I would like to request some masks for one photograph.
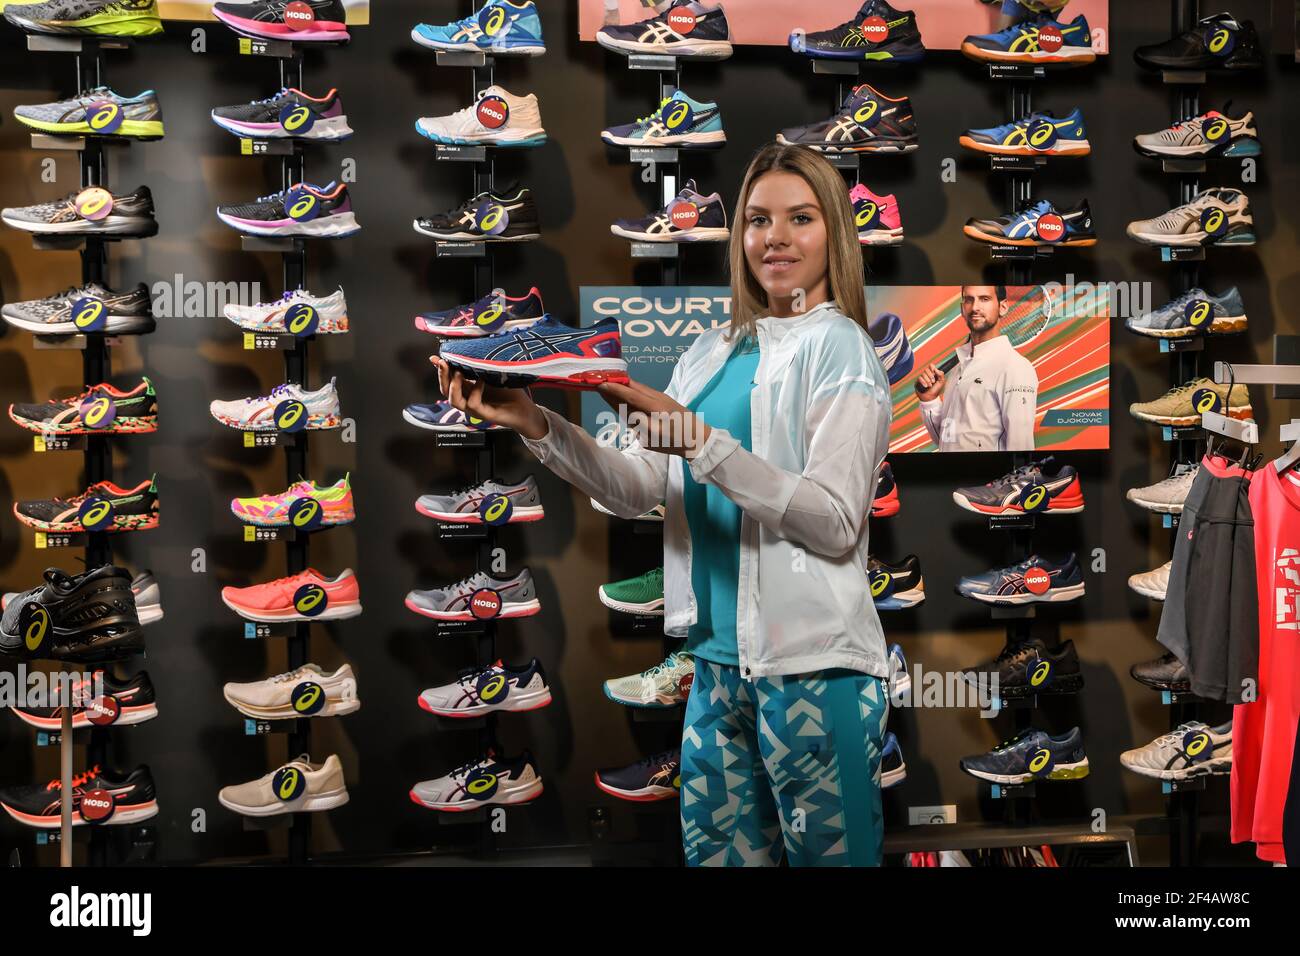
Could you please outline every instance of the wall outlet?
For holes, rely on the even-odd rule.
[[[908,807],[909,825],[946,824],[955,824],[957,819],[957,809],[955,805],[947,805],[943,806]]]

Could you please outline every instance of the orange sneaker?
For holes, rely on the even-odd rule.
[[[352,569],[346,569],[333,579],[326,578],[313,568],[300,573],[261,584],[242,588],[224,587],[221,595],[225,604],[246,619],[258,622],[309,621],[338,620],[357,616],[362,612],[358,583]]]

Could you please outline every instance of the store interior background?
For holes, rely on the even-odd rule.
[[[470,263],[434,259],[433,242],[411,231],[411,218],[454,207],[470,194],[470,169],[435,161],[433,146],[414,132],[416,117],[447,114],[470,103],[470,72],[443,67],[407,37],[416,21],[445,22],[468,12],[464,2],[383,0],[348,48],[309,54],[307,92],[340,89],[356,137],[308,152],[309,178],[324,185],[347,157],[357,162],[351,200],[363,231],[353,239],[309,244],[310,290],[346,289],[352,332],[312,346],[312,385],[337,375],[343,415],[356,421],[355,445],[328,434],[311,436],[312,479],[330,482],[351,471],[359,521],[312,539],[312,564],[329,575],[350,566],[359,573],[364,615],[314,629],[312,660],[330,669],[347,659],[358,674],[361,711],[313,724],[313,759],[340,754],[352,802],[313,821],[313,853],[353,860],[479,844],[479,828],[448,826],[407,799],[410,786],[472,758],[476,734],[442,729],[415,704],[421,688],[449,682],[474,659],[469,640],[440,639],[401,603],[408,589],[454,582],[473,569],[474,545],[441,542],[413,500],[472,480],[472,453],[443,450],[400,418],[404,404],[437,398],[430,338],[411,327],[414,313],[472,299]],[[258,777],[287,759],[283,740],[244,737],[242,719],[221,697],[223,682],[257,680],[285,669],[277,640],[247,640],[219,590],[283,575],[283,547],[243,542],[229,499],[285,488],[281,451],[247,449],[206,411],[210,400],[265,394],[283,379],[279,353],[243,351],[237,328],[218,316],[160,319],[157,332],[112,351],[115,377],[147,372],[159,390],[160,432],[119,442],[114,477],[125,486],[157,473],[163,516],[159,530],[114,538],[118,562],[159,575],[166,618],[146,631],[161,717],[114,733],[111,764],[123,770],[150,763],[159,789],[157,859],[173,863],[283,856],[285,831],[250,832],[215,799],[221,786]],[[509,809],[502,850],[586,845],[592,807],[609,807],[612,840],[657,837],[662,861],[674,860],[676,804],[621,804],[594,788],[592,770],[628,763],[671,745],[676,725],[638,722],[602,695],[602,680],[648,668],[664,656],[656,633],[633,634],[597,601],[596,587],[658,565],[657,538],[605,517],[538,465],[513,436],[498,437],[499,478],[538,477],[546,520],[502,532],[511,567],[530,566],[539,585],[542,614],[499,626],[499,655],[512,664],[540,656],[555,694],[550,708],[499,720],[506,751],[533,750],[547,790],[531,807]],[[1169,453],[1158,428],[1131,420],[1126,407],[1167,389],[1171,364],[1152,340],[1130,336],[1116,320],[1112,340],[1112,450],[1063,456],[1084,474],[1085,513],[1041,521],[1034,542],[1046,554],[1105,552],[1106,573],[1088,573],[1084,600],[1040,612],[1038,628],[1075,641],[1084,666],[1085,692],[1043,706],[1041,726],[1057,733],[1081,725],[1093,773],[1085,781],[1039,785],[1040,817],[1083,824],[1101,807],[1114,819],[1163,814],[1159,783],[1123,771],[1118,755],[1170,728],[1158,694],[1129,679],[1129,665],[1157,656],[1158,605],[1128,590],[1127,575],[1161,565],[1171,553],[1169,531],[1123,499],[1126,489],[1165,477]],[[576,4],[539,0],[549,52],[542,59],[501,61],[496,80],[514,94],[537,93],[550,142],[538,150],[498,153],[497,183],[531,185],[541,214],[542,240],[496,250],[497,283],[515,296],[538,284],[553,316],[576,323],[579,286],[658,283],[657,266],[636,266],[608,223],[650,209],[658,190],[598,138],[601,128],[649,114],[656,106],[657,74],[627,71],[624,59],[577,39]],[[279,257],[245,253],[213,208],[277,190],[279,162],[239,156],[237,140],[210,122],[209,109],[272,95],[279,86],[276,60],[238,56],[232,33],[207,24],[207,53],[191,52],[193,25],[169,24],[166,37],[107,55],[108,81],[122,95],[158,89],[168,133],[163,141],[110,149],[112,187],[152,187],[161,234],[113,248],[110,274],[115,288],[141,281],[260,282],[264,300],[281,294]],[[1169,124],[1175,92],[1133,65],[1132,48],[1170,36],[1169,2],[1112,3],[1110,53],[1091,67],[1052,73],[1034,89],[1035,103],[1062,112],[1082,106],[1094,151],[1086,160],[1051,160],[1034,189],[1061,204],[1090,199],[1100,244],[1041,261],[1034,278],[1152,282],[1154,305],[1172,298],[1172,269],[1123,234],[1130,218],[1155,216],[1174,205],[1175,181],[1132,150],[1131,137]],[[1005,122],[1006,90],[958,53],[936,53],[918,69],[868,75],[885,94],[911,96],[922,145],[906,157],[868,157],[864,180],[877,192],[898,194],[907,242],[865,255],[871,283],[919,285],[1002,279],[984,248],[961,235],[965,219],[1004,212],[1004,181],[956,143],[965,128]],[[915,611],[883,616],[887,637],[928,670],[955,670],[992,658],[1004,643],[1004,628],[951,589],[959,576],[1007,563],[1009,541],[951,503],[952,487],[991,480],[1009,469],[1007,455],[911,456],[893,458],[903,511],[872,526],[872,551],[889,560],[920,554],[929,598]],[[1211,341],[1202,361],[1272,362],[1272,334],[1295,331],[1300,282],[1295,196],[1300,194],[1300,142],[1293,117],[1297,64],[1270,53],[1264,73],[1211,80],[1201,106],[1254,111],[1264,150],[1249,194],[1259,245],[1210,252],[1202,276],[1213,293],[1237,284],[1251,320],[1247,335]],[[829,116],[836,84],[783,48],[739,48],[729,62],[686,66],[683,87],[693,98],[720,103],[729,140],[724,151],[690,157],[684,173],[733,204],[747,159],[780,128]],[[907,761],[907,782],[884,796],[888,822],[905,824],[908,806],[956,804],[959,820],[1000,819],[1000,808],[957,765],[961,755],[986,751],[1011,733],[1010,718],[987,722],[972,711],[915,710],[890,717]],[[12,107],[72,95],[76,72],[71,55],[27,53],[21,35],[0,27],[0,205],[21,206],[61,196],[76,186],[76,154],[35,152]],[[31,335],[8,328],[0,337],[0,402],[39,401],[81,390],[79,353],[34,350]],[[71,495],[83,489],[80,454],[33,454],[30,434],[7,422],[0,428],[0,499]],[[0,299],[45,297],[79,280],[76,254],[34,251],[26,233],[0,229]],[[0,582],[6,591],[34,587],[46,565],[80,570],[79,552],[36,551],[32,534],[7,513],[0,521]],[[35,748],[31,729],[9,716],[0,721],[1,784],[41,782],[57,776],[57,748]],[[1215,779],[1203,796],[1204,860],[1250,862],[1250,848],[1226,846],[1227,778]],[[1267,454],[1278,452],[1277,428],[1298,412],[1259,387],[1251,393]],[[720,248],[685,250],[686,283],[726,284]],[[36,853],[29,830],[0,820],[0,849]],[[1271,37],[1267,0],[1235,0],[1231,8]],[[1218,162],[1203,184],[1241,185],[1239,163]],[[577,416],[577,396],[549,392],[545,402]],[[1143,840],[1143,862],[1160,862],[1166,841]],[[45,157],[56,159],[58,183],[40,181]],[[956,183],[939,179],[947,157],[958,160]],[[194,548],[205,550],[207,573],[191,571]],[[193,833],[194,810],[206,810],[206,832]],[[1206,709],[1211,724],[1227,718],[1226,708]]]

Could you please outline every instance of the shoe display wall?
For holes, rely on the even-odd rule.
[[[1171,83],[1132,54],[1202,28],[1171,29],[1170,4],[1111,5],[1106,22],[1073,0],[994,51],[1000,5],[965,4],[977,59],[945,45],[929,4],[847,2],[796,8],[780,43],[751,43],[755,8],[734,2],[622,4],[604,42],[576,39],[573,5],[520,1],[375,4],[370,25],[333,29],[329,4],[312,11],[322,37],[290,39],[272,4],[236,4],[250,23],[151,21],[116,8],[127,49],[92,42],[83,55],[27,48],[57,37],[12,22],[43,3],[6,5],[0,29],[0,89],[10,93],[0,146],[10,172],[0,190],[0,399],[8,411],[0,474],[8,493],[0,535],[6,665],[102,672],[113,724],[83,703],[70,707],[83,790],[116,787],[142,766],[154,791],[155,862],[372,863],[405,853],[487,862],[512,857],[677,862],[680,806],[695,802],[679,749],[697,664],[663,633],[679,607],[662,545],[682,516],[653,498],[586,501],[489,413],[496,388],[527,388],[551,423],[596,409],[615,421],[603,383],[653,381],[722,310],[742,172],[756,149],[780,136],[832,160],[853,213],[864,282],[871,288],[986,282],[1094,286],[1109,296],[1108,333],[1088,346],[1109,365],[1108,404],[1109,450],[929,456],[892,452],[867,498],[871,574],[858,578],[914,683],[907,703],[892,708],[880,748],[885,836],[905,832],[911,806],[953,807],[959,825],[1002,824],[1005,807],[1049,825],[1087,825],[1081,806],[1142,819],[1141,863],[1162,866],[1187,849],[1147,834],[1196,804],[1198,855],[1182,863],[1253,863],[1254,844],[1231,844],[1226,705],[1193,697],[1197,666],[1156,640],[1189,494],[1205,450],[1207,413],[1257,425],[1264,466],[1283,452],[1277,429],[1300,412],[1242,368],[1288,360],[1290,205],[1300,174],[1284,143],[1290,102],[1273,26],[1256,2],[1231,9],[1237,58],[1161,69],[1206,73],[1205,84]],[[0,725],[2,796],[58,778],[62,707],[26,699]],[[890,303],[868,315],[884,388],[905,393],[940,343],[908,338],[917,316]],[[54,866],[61,850],[4,813],[0,832],[28,865]],[[997,675],[1000,707],[926,705],[949,675],[970,701]],[[455,407],[430,355],[486,394],[480,415]],[[1036,369],[1043,376],[1082,354],[1066,331]],[[51,617],[49,658],[25,649],[38,607]],[[1196,722],[1214,733],[1211,769],[1187,752]],[[99,151],[105,176],[82,189],[81,162]],[[648,851],[619,845],[639,835],[636,814],[651,814]],[[1063,33],[1057,61],[1039,54],[1082,15],[1089,30]],[[77,827],[75,861],[89,862],[89,823]],[[316,203],[305,222],[285,208],[290,196]],[[591,811],[603,812],[610,840],[594,843]],[[1046,748],[1052,769],[1033,775],[1027,763]],[[104,862],[123,862],[127,848],[105,843]],[[672,67],[642,68],[645,56],[676,57]],[[1001,748],[1028,728],[1044,737]],[[1230,595],[1214,576],[1199,593]]]

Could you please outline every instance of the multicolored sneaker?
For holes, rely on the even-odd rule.
[[[17,106],[14,111],[15,119],[29,128],[52,135],[130,138],[144,140],[155,140],[164,137],[163,117],[156,93],[150,89],[134,97],[124,97],[103,85],[67,99],[45,104]]]
[[[27,33],[81,36],[140,37],[163,33],[163,28],[156,0],[48,0],[38,3],[9,4],[3,14],[8,21]]]
[[[511,578],[495,578],[483,572],[478,572],[456,583],[440,588],[410,591],[405,600],[406,607],[413,612],[432,619],[446,621],[465,621],[532,616],[540,612],[540,604],[531,572],[525,568]]]
[[[1075,727],[1063,735],[1056,737],[1030,727],[986,754],[960,758],[960,766],[963,771],[979,779],[1003,785],[1018,785],[1037,780],[1071,780],[1086,777],[1089,773],[1089,765],[1079,728]]]
[[[865,184],[859,183],[850,190],[850,198],[853,208],[859,243],[864,246],[889,246],[901,244],[904,239],[901,217],[896,197],[892,194],[881,196],[875,195]]]
[[[1043,14],[1037,17],[1021,21],[995,33],[968,36],[961,45],[961,52],[968,57],[979,62],[1084,65],[1095,62],[1096,54],[1092,45],[1091,30],[1085,17],[1081,14],[1068,23],[1059,22],[1050,14]]]
[[[468,433],[477,431],[502,430],[502,426],[469,416],[446,401],[441,401],[425,404],[412,404],[405,407],[402,414],[403,419],[416,427],[437,432]]]
[[[342,334],[349,330],[346,300],[342,288],[327,296],[318,297],[303,289],[286,291],[277,301],[252,305],[227,304],[223,310],[225,317],[246,331],[280,334],[291,333],[290,325],[309,322],[314,315],[317,322],[314,334]]]
[[[274,387],[269,395],[228,401],[212,401],[209,411],[218,422],[242,431],[268,432],[281,430],[281,422],[277,421],[276,409],[285,402],[295,402],[304,407],[307,418],[305,428],[309,430],[330,429],[339,427],[341,423],[339,400],[336,385],[336,379],[332,378],[329,383],[313,391],[307,391],[295,382]]]
[[[493,56],[539,56],[546,52],[541,22],[534,0],[490,0],[475,13],[446,25],[418,24],[410,34],[416,43],[434,50],[480,52]]]
[[[217,125],[242,138],[270,140],[279,139],[339,142],[353,136],[338,90],[332,88],[325,96],[317,98],[295,88],[282,88],[275,96],[245,104],[214,108],[210,115]]]
[[[608,680],[604,683],[605,696],[612,701],[632,707],[647,708],[665,708],[685,704],[694,680],[695,666],[694,656],[686,652],[674,651],[663,662],[639,674]]]
[[[596,786],[601,790],[620,799],[636,802],[649,802],[674,799],[680,795],[680,746],[667,751],[647,757],[633,764],[619,768],[605,768],[596,771],[594,777]]]
[[[1234,286],[1216,297],[1199,286],[1189,290],[1165,305],[1146,314],[1128,317],[1124,324],[1129,331],[1145,336],[1164,339],[1187,338],[1205,334],[1227,334],[1245,331],[1247,326],[1245,307],[1238,289]]]
[[[357,234],[361,228],[352,209],[346,184],[331,182],[323,188],[302,182],[272,195],[261,197],[250,203],[218,206],[217,217],[229,226],[247,235],[273,237],[343,238]]]
[[[1138,135],[1134,141],[1135,149],[1144,156],[1160,158],[1242,157],[1258,156],[1262,151],[1252,113],[1248,111],[1239,119],[1234,119],[1222,112],[1211,110],[1191,119],[1180,122],[1156,133]]]
[[[479,145],[495,147],[526,148],[537,147],[547,142],[547,134],[542,124],[537,95],[516,96],[500,86],[494,84],[479,92],[475,103],[449,115],[437,117],[425,117],[416,121],[416,129],[423,136],[437,143],[451,145]]]
[[[909,97],[890,98],[868,84],[862,84],[847,94],[839,112],[828,119],[817,123],[784,129],[776,137],[778,143],[800,145],[828,154],[851,153],[891,153],[910,152],[919,148],[917,129]]]
[[[628,382],[627,363],[622,357],[618,319],[604,319],[592,326],[576,330],[546,316],[532,325],[485,338],[461,339],[444,344],[438,355],[452,368],[467,373],[470,377],[508,388],[538,385],[574,388],[590,388],[606,382]]]
[[[415,507],[420,514],[446,523],[484,524],[486,511],[488,522],[494,524],[530,522],[540,520],[545,516],[536,482],[530,474],[518,483],[506,483],[492,479],[443,495],[423,495],[417,501]],[[506,499],[509,508],[495,504],[498,499]]]
[[[505,295],[503,290],[496,290],[473,303],[442,311],[419,313],[413,322],[418,330],[446,338],[475,338],[532,325],[544,317],[545,311],[540,291],[535,286],[523,297],[512,297]]]
[[[471,668],[462,673],[455,683],[426,689],[419,694],[418,705],[424,710],[435,715],[454,718],[471,718],[494,712],[523,712],[539,709],[551,704],[552,696],[540,661],[534,657],[528,664],[521,667],[506,666],[500,659],[490,666]]]
[[[706,103],[695,100],[680,90],[676,90],[649,116],[637,119],[634,123],[616,126],[603,130],[600,138],[609,145],[633,148],[650,148],[671,147],[691,149],[713,149],[722,147],[727,142],[719,106],[715,103]]]
[[[68,499],[56,498],[18,501],[13,504],[13,513],[20,523],[37,530],[50,533],[106,532],[110,533],[149,530],[159,525],[160,510],[155,479],[149,479],[130,489],[124,489],[109,481],[96,482],[80,494]]]
[[[624,55],[641,54],[717,60],[729,58],[733,52],[726,15],[721,5],[709,6],[694,0],[675,0],[671,7],[655,17],[629,25],[606,25],[596,33],[596,40],[603,47]]]
[[[603,585],[598,588],[599,601],[608,608],[626,613],[662,617],[664,613],[664,569],[660,567],[635,577]]]
[[[969,219],[963,229],[964,234],[974,240],[999,245],[1089,247],[1096,245],[1097,239],[1088,202],[1085,198],[1077,206],[1058,209],[1050,201],[1030,199],[1020,210],[1000,217],[987,219],[975,218]]]
[[[328,527],[351,523],[356,519],[349,474],[332,485],[320,486],[314,481],[300,480],[283,492],[278,494],[232,499],[231,508],[233,515],[243,522],[260,527],[287,527],[309,520],[301,518],[295,521],[295,503],[304,500],[312,500],[318,503],[319,511],[313,511],[310,524],[315,525],[314,515],[319,514],[319,525]]]
[[[854,60],[872,63],[897,63],[916,62],[924,59],[925,49],[914,12],[897,10],[884,0],[865,0],[854,18],[832,29],[809,33],[799,29],[790,35],[789,46],[792,51],[813,58]]]
[[[143,283],[125,292],[116,292],[95,282],[79,287],[72,287],[60,293],[43,299],[5,304],[0,313],[9,325],[39,335],[72,335],[82,331],[77,322],[96,317],[97,310],[103,317],[102,332],[106,334],[146,334],[154,331],[157,325],[152,315],[150,291]]]
[[[985,154],[1020,156],[1087,156],[1091,149],[1081,109],[1076,108],[1064,117],[1057,117],[1049,111],[1037,110],[1028,117],[990,128],[968,130],[959,139],[959,145]]]
[[[619,219],[609,228],[613,235],[640,242],[671,243],[706,241],[724,242],[730,237],[725,208],[720,194],[716,192],[706,197],[696,191],[696,183],[693,179],[688,181],[674,199],[661,211],[639,219]]]
[[[351,39],[346,24],[346,12],[342,0],[254,0],[254,2],[218,2],[213,5],[212,14],[241,36],[297,43],[345,43]]]
[[[141,383],[126,392],[109,383],[96,385],[71,398],[51,400],[41,404],[14,404],[9,407],[9,418],[21,427],[38,434],[64,436],[104,434],[138,434],[151,433],[157,431],[157,397],[149,378],[142,378]]]
[[[530,802],[543,792],[543,782],[531,754],[526,750],[517,758],[499,757],[491,749],[485,755],[451,771],[443,777],[417,783],[409,793],[413,802],[426,808],[449,812],[468,811],[491,805],[516,805]]]
[[[1076,469],[1069,465],[1057,465],[1053,456],[1014,469],[1009,473],[985,485],[960,488],[953,492],[953,500],[960,508],[982,514],[995,515],[1013,513],[1043,513],[1074,514],[1084,511],[1084,498]],[[1055,466],[1055,473],[1049,473],[1049,466]]]
[[[350,567],[331,580],[314,569],[264,583],[241,588],[230,586],[223,588],[221,596],[224,603],[242,617],[250,621],[271,623],[291,621],[309,622],[352,618],[362,613],[358,581]]]

